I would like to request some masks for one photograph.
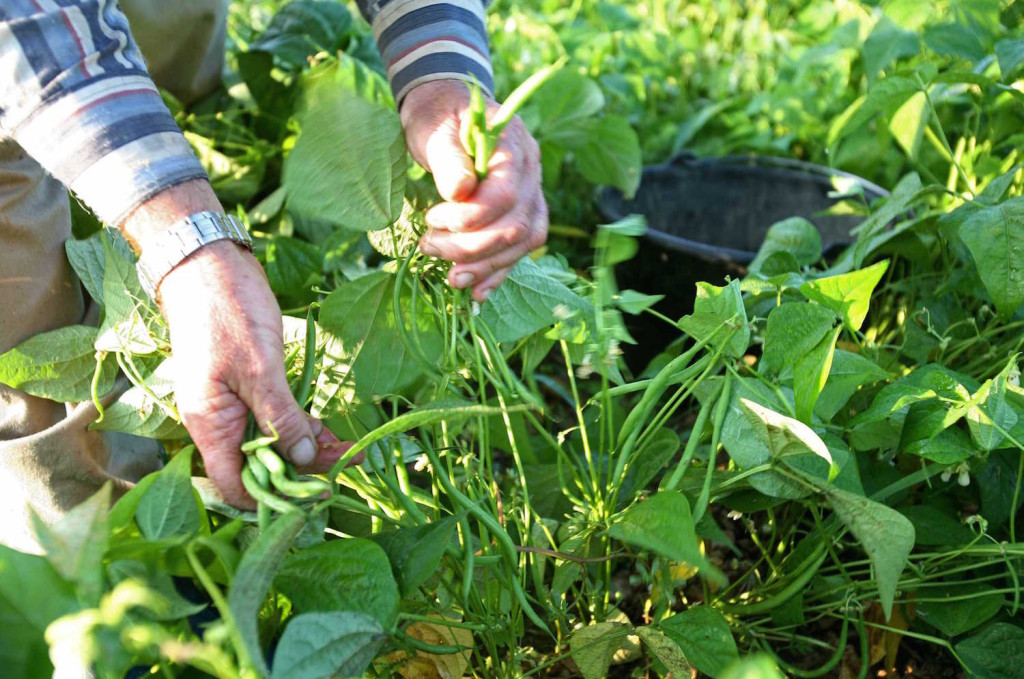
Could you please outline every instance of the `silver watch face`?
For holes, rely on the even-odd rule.
[[[165,276],[178,264],[194,252],[205,245],[221,240],[230,240],[251,249],[252,240],[241,221],[236,216],[210,211],[205,211],[191,215],[173,225],[165,231],[141,244],[142,250],[137,266],[140,282],[143,287],[150,296],[155,297],[157,288]]]

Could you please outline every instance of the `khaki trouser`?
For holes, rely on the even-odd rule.
[[[38,550],[30,522],[30,510],[49,523],[97,491],[107,479],[122,493],[143,475],[160,467],[161,456],[155,442],[122,435],[104,435],[86,430],[97,414],[93,404],[60,404],[33,397],[0,384],[0,543],[27,551]],[[0,354],[40,332],[88,321],[81,287],[68,264],[63,243],[71,235],[68,193],[12,140],[0,138]],[[219,82],[223,59],[226,0],[122,0],[122,4],[155,81],[186,102],[212,89]]]

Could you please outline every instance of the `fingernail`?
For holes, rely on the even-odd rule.
[[[484,289],[479,292],[480,302],[485,302],[489,297],[493,290],[491,289]]]
[[[311,438],[304,438],[290,449],[289,453],[289,457],[294,464],[303,465],[311,463],[315,457],[316,453],[316,448]]]
[[[462,272],[454,275],[454,283],[456,288],[464,288],[473,284],[476,280],[476,276],[469,272]]]

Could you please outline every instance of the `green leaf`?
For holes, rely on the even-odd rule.
[[[344,381],[359,394],[369,398],[401,392],[413,384],[422,374],[422,369],[415,360],[405,340],[405,334],[417,333],[420,346],[427,360],[434,363],[440,359],[443,342],[432,315],[423,302],[419,303],[415,317],[410,312],[411,296],[406,289],[400,293],[404,324],[400,329],[394,306],[395,276],[383,271],[375,271],[340,286],[323,301],[318,320],[326,335],[333,336],[325,351],[325,369],[332,367],[345,376]]]
[[[574,123],[570,129],[561,129],[557,135],[550,135],[549,140],[556,141],[572,151],[576,160],[576,166],[586,179],[595,184],[615,187],[628,198],[633,198],[640,183],[642,162],[640,142],[636,133],[625,118],[617,116],[605,116],[600,118],[588,118]]]
[[[658,302],[665,298],[665,295],[652,295],[646,294],[633,290],[623,290],[617,295],[616,302],[620,309],[632,315],[639,315],[656,304]]]
[[[928,106],[927,95],[923,92],[916,92],[896,111],[889,123],[889,129],[898,144],[911,159],[917,159],[919,150],[930,118],[930,110]]]
[[[274,578],[275,586],[291,600],[296,609],[303,612],[358,611],[371,615],[383,628],[388,629],[394,624],[398,611],[399,598],[398,587],[392,575],[391,565],[383,549],[371,540],[353,538],[326,542],[290,554]]]
[[[607,675],[612,659],[624,641],[629,630],[629,626],[622,623],[610,622],[601,622],[577,629],[570,639],[570,653],[583,679],[604,679]]]
[[[691,676],[692,668],[679,644],[657,628],[649,626],[643,626],[636,629],[637,634],[643,642],[649,653],[659,660],[674,677],[682,677]]]
[[[924,36],[925,43],[932,51],[945,56],[959,57],[976,62],[986,57],[986,49],[974,31],[966,25],[961,23],[948,23],[930,26],[925,29]]]
[[[915,528],[915,546],[922,546],[951,545],[955,546],[967,544],[974,537],[970,529],[961,522],[959,511],[951,505],[930,503],[901,507],[901,513],[909,519]]]
[[[872,500],[830,486],[825,492],[830,503],[836,513],[862,545],[871,562],[880,597],[880,602],[887,619],[891,618],[892,608],[900,577],[915,541],[915,531],[912,523],[896,510]]]
[[[149,610],[147,614],[157,620],[169,622],[186,618],[194,615],[207,608],[206,603],[194,603],[184,598],[177,590],[172,576],[159,568],[156,564],[130,560],[118,560],[110,563],[106,568],[111,584],[115,586],[126,580],[131,579],[143,584],[164,600],[159,612]]]
[[[683,317],[678,323],[682,330],[698,341],[708,340],[708,344],[712,349],[729,338],[726,345],[727,352],[734,357],[741,357],[746,351],[750,342],[750,329],[742,297],[739,280],[733,280],[726,286],[718,287],[705,282],[698,282],[693,314]]]
[[[177,453],[159,474],[140,501],[136,511],[135,518],[143,535],[150,540],[191,536],[197,534],[200,528],[200,508],[191,481],[192,454],[195,450],[194,446],[188,446]]]
[[[835,327],[836,315],[826,307],[813,303],[789,302],[775,308],[768,314],[761,366],[763,370],[769,373],[781,373],[786,367],[793,366],[831,333]]]
[[[605,107],[605,99],[600,87],[594,80],[568,69],[562,69],[545,82],[533,95],[523,112],[524,120],[532,121],[537,120],[536,124],[531,126],[539,140],[543,140],[551,135],[558,135],[560,129],[570,128],[581,120],[594,116]]]
[[[915,608],[918,618],[933,626],[948,637],[954,637],[974,629],[998,614],[1004,604],[1004,596],[993,587],[979,583],[937,589],[929,588],[915,598]],[[945,598],[949,601],[932,601]]]
[[[322,280],[322,253],[316,245],[290,237],[276,236],[268,244],[265,256],[265,270],[272,290],[279,296],[287,298],[305,299],[311,292],[311,287]]]
[[[121,432],[143,437],[164,440],[182,440],[187,438],[188,434],[183,425],[173,417],[164,405],[153,399],[149,392],[141,387],[132,387],[125,392],[110,406],[105,410],[103,420],[90,425],[90,429]]]
[[[297,616],[288,623],[275,652],[272,679],[321,679],[325,677],[362,677],[386,638],[378,622],[368,615],[352,611],[342,612],[308,613]]]
[[[144,477],[115,502],[109,513],[107,518],[110,534],[114,535],[130,526],[134,527],[134,517],[142,499],[159,476],[159,472],[152,472]]]
[[[328,73],[317,78],[306,96],[310,104],[297,118],[301,133],[283,165],[282,182],[287,191],[289,209],[305,217],[321,219],[351,230],[366,231],[385,228],[401,216],[407,160],[401,124],[394,110],[372,102],[333,81]]]
[[[278,10],[265,31],[248,47],[252,51],[262,51],[271,53],[281,63],[294,69],[305,67],[310,56],[322,51],[332,53],[340,47],[344,35],[352,25],[351,15],[343,4],[310,0],[292,0]]]
[[[685,563],[698,568],[705,566],[706,562],[700,551],[688,502],[682,494],[674,492],[660,492],[632,506],[623,513],[619,520],[608,529],[608,535],[628,544],[651,551],[680,563]]]
[[[800,286],[801,293],[806,297],[830,309],[843,318],[846,325],[851,331],[858,331],[865,320],[869,307],[871,295],[888,268],[889,260],[883,260],[867,268],[844,274],[808,281]]]
[[[1002,81],[1006,82],[1015,76],[1024,60],[1024,38],[1011,38],[999,41],[996,45],[995,49],[1000,69]]]
[[[396,530],[374,535],[371,539],[379,545],[386,553],[395,578],[399,585],[403,598],[413,595],[420,586],[437,573],[440,562],[454,534],[456,522],[455,517],[447,517],[441,520],[426,525],[411,527],[402,527]]]
[[[80,402],[91,399],[91,385],[96,368],[96,350],[94,346],[97,336],[97,328],[75,325],[33,336],[20,345],[0,355],[0,383],[36,396],[60,402]],[[113,388],[117,373],[117,367],[112,357],[103,361],[97,393],[105,394]]]
[[[1021,667],[1024,666],[1024,630],[1008,623],[995,622],[978,633],[956,644],[955,649],[960,658],[975,678],[982,679],[1014,679],[1020,676]]]
[[[715,678],[720,676],[729,664],[739,658],[737,647],[728,624],[721,612],[708,606],[703,605],[693,607],[670,617],[658,624],[666,635],[679,645],[688,661],[694,665],[699,671]]]
[[[107,517],[111,500],[111,487],[108,481],[89,499],[73,508],[56,523],[49,526],[33,513],[32,518],[36,535],[48,561],[65,580],[76,583],[81,600],[93,605],[98,604],[103,590],[103,558],[108,544]]]
[[[494,291],[480,308],[479,321],[487,324],[498,342],[510,342],[523,338],[571,317],[589,319],[594,311],[590,303],[556,280],[529,258],[523,258],[513,269],[505,281]]]
[[[897,59],[916,55],[920,50],[920,40],[916,32],[902,29],[891,20],[883,16],[875,26],[863,46],[864,69],[871,85],[879,72],[887,68]]]
[[[729,405],[721,433],[721,442],[730,457],[740,469],[749,469],[772,461],[772,452],[757,434],[747,410],[741,403],[745,398],[777,411],[785,407],[770,388],[754,378],[733,379]],[[806,490],[773,471],[767,471],[750,476],[750,484],[758,491],[771,497],[798,498],[806,495]],[[715,381],[708,381],[706,390],[697,390],[702,403],[706,402],[710,394],[717,394]],[[760,421],[757,426],[762,427]]]
[[[243,554],[228,594],[228,606],[239,633],[244,641],[249,660],[264,676],[268,674],[259,639],[258,622],[258,613],[263,604],[275,575],[287,555],[290,545],[306,524],[306,517],[301,512],[291,512],[281,516],[267,528]]]
[[[149,323],[156,321],[151,313],[143,309],[143,305],[154,305],[141,287],[134,263],[115,243],[113,235],[103,239],[105,265],[103,283],[104,319],[95,342],[96,349],[111,352],[121,352],[144,355],[154,353],[158,348],[150,334]]]
[[[793,387],[794,391],[797,419],[810,424],[815,406],[830,371],[836,342],[842,329],[841,326],[837,326],[831,335],[828,335],[806,355],[798,360],[794,367]]]
[[[663,470],[665,466],[674,456],[681,446],[680,436],[670,429],[663,427],[654,432],[643,446],[630,461],[618,495],[625,503],[633,498],[637,492],[642,490]]]
[[[826,461],[830,466],[829,480],[833,479],[839,470],[833,459],[831,452],[818,435],[804,423],[787,417],[748,399],[742,398],[740,402],[756,436],[768,449],[773,458],[782,459],[788,456],[810,453]]]
[[[0,662],[5,676],[16,678],[37,678],[52,677],[53,669],[48,654],[48,645],[44,637],[45,629],[55,620],[79,609],[72,586],[58,575],[44,557],[19,552],[0,544],[0,638],[4,639],[0,647]]]
[[[872,361],[857,354],[838,349],[834,353],[831,367],[824,387],[815,406],[815,413],[825,421],[829,422],[861,387],[889,378],[890,374]]]
[[[1019,416],[1007,399],[1007,382],[1012,375],[1020,379],[1015,356],[997,377],[988,381],[972,396],[970,409],[967,414],[968,425],[972,438],[984,451],[989,452],[1001,446],[1006,439],[1006,434],[1010,433],[1017,424]]]
[[[916,92],[920,91],[920,86],[915,79],[901,76],[892,76],[875,82],[865,95],[849,106],[833,123],[829,130],[827,141],[834,154],[838,143],[881,113],[889,114],[898,109]]]
[[[792,256],[799,267],[814,265],[822,256],[822,243],[819,231],[813,224],[801,217],[793,217],[774,224],[770,227],[756,256],[749,266],[749,270],[753,273],[772,274],[762,271],[768,260],[774,255],[782,253]]]
[[[1014,197],[999,205],[973,211],[961,225],[959,235],[975,260],[978,272],[1000,315],[1006,319],[1016,311],[1024,300],[1024,197]]]
[[[970,386],[976,390],[981,387],[968,378],[943,367],[933,364],[928,364],[880,390],[869,408],[858,414],[853,424],[861,424],[882,421],[893,416],[915,404],[941,397],[950,401],[968,401],[970,397]]]
[[[103,284],[105,265],[105,260],[103,244],[103,231],[98,231],[88,238],[80,240],[71,237],[65,243],[65,248],[69,262],[91,298],[99,305],[103,306]]]
[[[145,437],[165,440],[187,438],[187,432],[170,407],[174,387],[175,365],[172,359],[162,361],[150,372],[143,372],[145,387],[133,386],[122,394],[114,403],[107,406],[102,420],[91,424],[90,429],[117,431]]]
[[[850,271],[849,266],[859,269],[880,243],[886,242],[893,230],[889,228],[892,222],[908,211],[924,190],[920,178],[915,172],[903,177],[880,208],[873,211],[871,216],[859,225],[853,232],[859,237],[854,247],[852,259],[847,258],[849,265],[840,268],[833,273],[846,273]]]

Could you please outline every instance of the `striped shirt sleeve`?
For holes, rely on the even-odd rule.
[[[172,185],[207,176],[160,97],[128,28],[128,22],[115,0],[4,0],[0,5],[0,130],[13,138],[48,171],[72,190],[108,224],[117,225],[137,206]]]
[[[417,85],[436,80],[455,79],[478,82],[489,94],[493,94],[493,74],[487,40],[485,13],[487,2],[480,0],[359,0],[360,9],[372,26],[396,100],[399,105],[406,94]]]

